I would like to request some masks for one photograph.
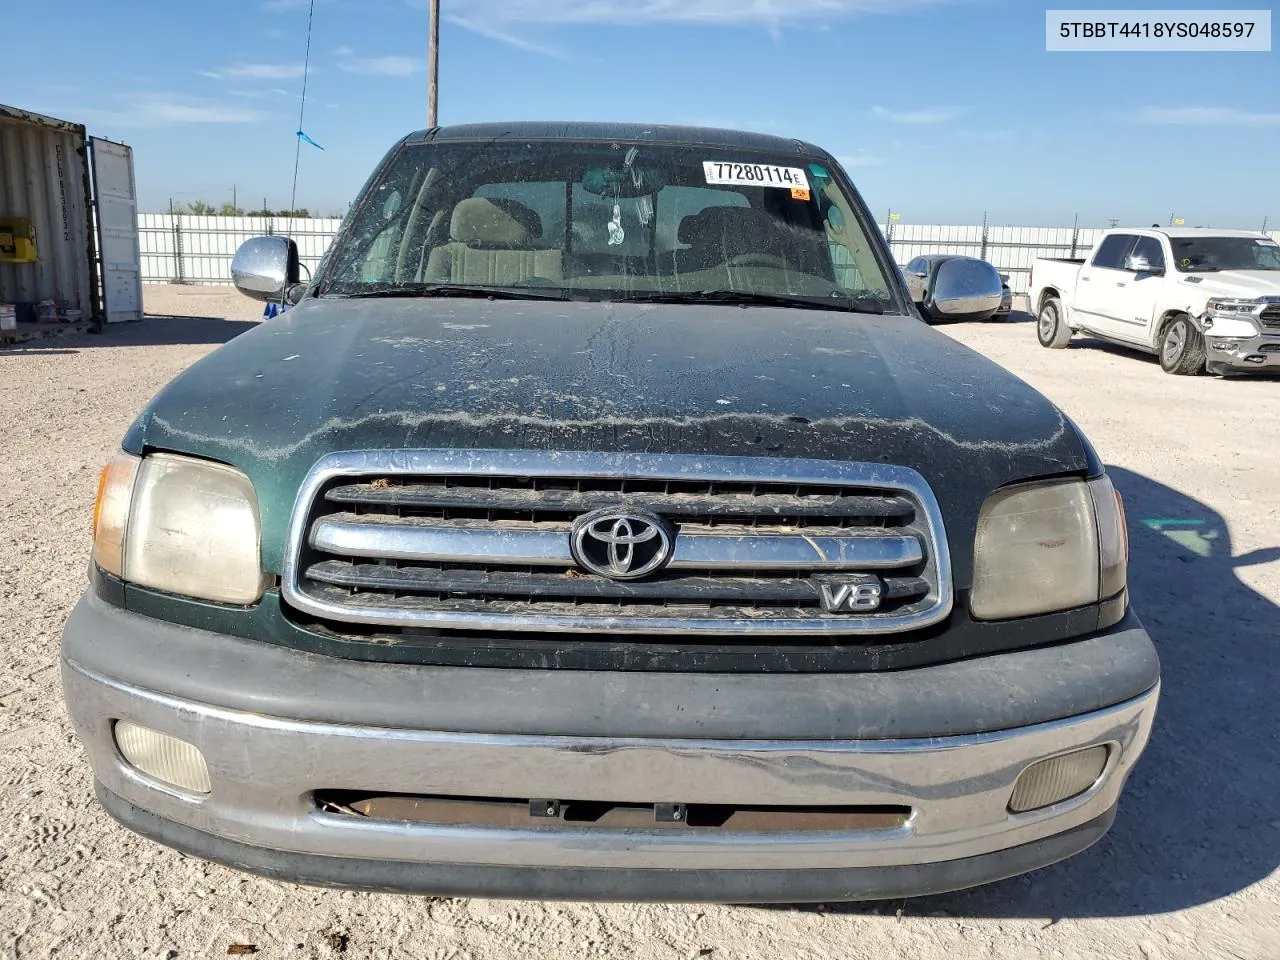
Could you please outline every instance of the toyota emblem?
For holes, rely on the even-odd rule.
[[[665,566],[672,557],[675,534],[669,523],[654,515],[627,513],[605,510],[578,517],[572,528],[571,547],[574,560],[586,571],[615,580],[639,579]]]

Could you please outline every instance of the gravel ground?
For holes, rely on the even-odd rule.
[[[1280,418],[1275,417],[1280,382],[1169,378],[1150,359],[1088,343],[1063,352],[1040,350],[1029,323],[955,326],[947,332],[1010,368],[1064,407],[1095,442],[1126,496],[1133,539],[1132,594],[1162,653],[1165,693],[1151,746],[1132,779],[1113,832],[1089,852],[1033,875],[959,894],[904,902],[801,908],[549,904],[394,897],[310,890],[267,882],[182,857],[118,829],[91,799],[91,776],[62,708],[56,663],[59,629],[84,584],[96,473],[145,399],[194,360],[246,328],[259,309],[225,288],[147,287],[148,321],[100,336],[43,342],[0,351],[0,395],[6,454],[0,461],[0,587],[9,653],[0,673],[0,957],[224,957],[233,945],[256,945],[259,957],[485,958],[587,956],[610,958],[989,958],[1280,958],[1280,730],[1276,706],[1280,583]]]

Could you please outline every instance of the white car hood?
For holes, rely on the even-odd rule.
[[[1280,296],[1280,271],[1227,271],[1229,272],[1192,274],[1183,276],[1181,284],[1187,291],[1194,290],[1195,297],[1227,297],[1243,299],[1253,299],[1270,296]]]

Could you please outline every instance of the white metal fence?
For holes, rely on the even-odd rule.
[[[231,217],[158,214],[140,214],[139,229],[143,281],[150,283],[231,284],[230,263],[238,246],[251,237],[274,233],[289,236],[298,243],[301,262],[310,270],[314,270],[339,228],[341,220],[333,218]]]
[[[313,271],[342,223],[339,219],[307,219],[144,214],[139,216],[143,280],[150,283],[230,284],[230,262],[238,245],[250,237],[271,233],[290,236],[298,243],[301,261]],[[1014,293],[1027,293],[1031,262],[1037,257],[1083,257],[1104,231],[1100,228],[990,226],[986,225],[928,225],[889,223],[885,229],[897,263],[904,265],[917,256],[939,253],[959,254],[984,258],[1008,275]],[[1280,242],[1280,231],[1270,234]]]

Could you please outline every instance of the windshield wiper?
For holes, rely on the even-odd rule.
[[[707,303],[749,306],[804,307],[837,311],[881,315],[886,312],[885,303],[872,297],[839,296],[825,297],[801,295],[792,295],[726,290],[705,290],[688,292],[642,293],[607,298],[615,302],[692,304],[690,303]]]
[[[434,283],[430,284],[371,284],[358,289],[327,293],[324,296],[342,299],[411,298],[461,298],[515,300],[569,300],[568,292],[558,288],[550,289],[535,287],[492,287],[476,285]]]

